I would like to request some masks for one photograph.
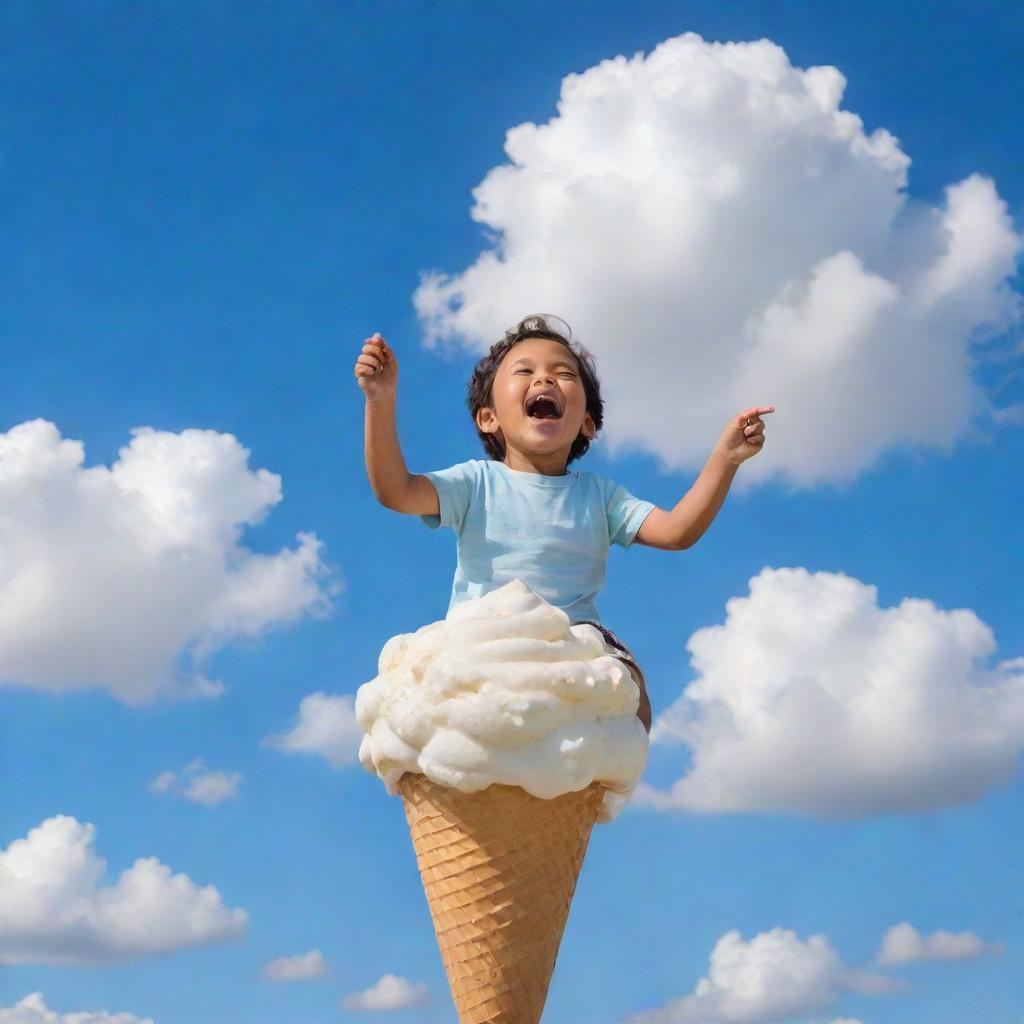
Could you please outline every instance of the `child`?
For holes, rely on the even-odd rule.
[[[590,623],[602,633],[608,651],[629,667],[641,692],[637,715],[650,732],[651,710],[643,674],[626,645],[600,622],[593,598],[604,582],[606,557],[612,542],[628,548],[634,541],[670,552],[690,547],[705,532],[719,510],[739,464],[760,450],[765,438],[761,414],[774,411],[774,407],[753,407],[731,418],[696,482],[671,512],[637,498],[611,480],[585,471],[568,472],[567,465],[584,454],[603,424],[603,403],[592,355],[538,315],[530,315],[507,332],[477,364],[470,379],[468,405],[488,457],[423,474],[408,473],[397,436],[395,408],[399,362],[393,350],[378,333],[365,341],[354,373],[365,397],[365,455],[368,477],[376,498],[388,509],[420,516],[428,527],[451,526],[458,534],[458,560],[449,608],[519,578],[544,600],[566,611],[572,624]]]

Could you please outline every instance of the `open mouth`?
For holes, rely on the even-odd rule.
[[[536,395],[527,400],[525,410],[528,417],[542,419],[557,419],[561,418],[562,413],[557,402],[551,395]]]

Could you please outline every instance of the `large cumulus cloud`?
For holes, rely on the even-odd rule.
[[[96,964],[168,953],[183,948],[236,939],[244,933],[247,916],[243,910],[226,907],[218,890],[210,885],[198,886],[184,874],[175,874],[155,857],[140,858],[111,885],[102,884],[107,862],[95,853],[95,827],[64,814],[49,818],[0,852],[0,963]]]
[[[522,123],[506,132],[507,163],[492,168],[473,192],[472,217],[487,227],[494,244],[461,273],[427,272],[413,298],[430,346],[449,341],[482,351],[527,312],[551,311],[562,315],[597,358],[608,406],[603,438],[613,454],[631,447],[656,455],[666,469],[698,469],[728,416],[753,404],[772,404],[770,456],[754,460],[736,482],[743,489],[773,474],[798,486],[850,480],[893,445],[948,449],[979,414],[1001,419],[1020,417],[1020,407],[999,410],[971,376],[979,345],[1021,321],[1024,304],[1010,283],[1023,242],[992,179],[976,173],[948,186],[938,207],[911,199],[906,189],[910,159],[890,132],[880,127],[868,133],[858,115],[840,108],[846,80],[835,66],[796,68],[773,42],[712,43],[688,32],[630,59],[620,56],[564,78],[556,115],[545,124]]]
[[[212,653],[232,641],[259,637],[270,627],[328,613],[338,582],[321,558],[321,542],[311,533],[298,533],[296,546],[273,554],[254,553],[238,541],[244,527],[258,523],[281,498],[281,478],[265,469],[249,470],[248,452],[233,435],[195,429],[174,433],[139,427],[112,466],[85,467],[82,442],[62,438],[55,424],[39,419],[19,424],[0,437],[0,682],[54,691],[100,686],[128,703],[143,703],[161,695],[216,694],[221,684],[207,678],[202,667]]]
[[[632,1024],[769,1024],[800,1019],[828,1009],[845,990],[867,995],[886,995],[903,989],[906,983],[858,968],[846,968],[824,934],[812,935],[804,942],[791,930],[777,927],[745,941],[737,929],[720,937],[711,953],[708,975],[700,980],[691,994],[672,999],[660,1007],[634,1013],[625,1018]]]
[[[642,782],[634,795],[635,804],[710,813],[749,811],[785,812],[834,817],[922,811],[975,800],[1015,777],[1024,745],[1024,657],[1008,658],[990,667],[985,662],[997,650],[993,631],[970,609],[943,610],[927,599],[906,597],[895,607],[879,607],[876,588],[842,573],[812,572],[802,568],[764,569],[750,581],[749,594],[728,600],[724,623],[696,630],[686,645],[697,677],[652,726],[652,743],[689,745],[692,761],[689,771],[665,792]]]
[[[846,965],[824,934],[812,934],[805,942],[792,930],[776,926],[746,941],[738,930],[730,930],[716,942],[710,954],[708,972],[687,995],[672,998],[659,1006],[638,1011],[623,1018],[631,1024],[764,1024],[828,1019],[821,1015],[833,1007],[846,991],[875,998],[907,993],[908,981],[880,973],[876,969]],[[942,930],[925,940],[907,921],[886,931],[882,949],[900,954],[878,958],[879,966],[894,966],[914,960],[937,959],[965,959],[1002,952],[1002,943],[984,943],[970,931],[957,936]],[[830,1024],[861,1024],[856,1017],[833,1018]],[[922,942],[930,951],[921,950]]]

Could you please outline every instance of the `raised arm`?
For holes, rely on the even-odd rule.
[[[439,514],[439,503],[435,487],[426,476],[409,473],[402,453],[397,431],[396,408],[398,361],[393,350],[378,332],[365,341],[354,368],[354,374],[365,398],[364,449],[367,474],[372,489],[378,501],[387,508],[408,514]]]
[[[720,510],[740,464],[760,451],[764,443],[764,422],[761,415],[776,411],[772,406],[750,408],[730,419],[696,481],[671,511],[655,508],[646,517],[635,537],[635,542],[664,550],[683,550],[693,545],[706,531]]]

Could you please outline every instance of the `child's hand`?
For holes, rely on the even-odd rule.
[[[393,351],[378,331],[365,342],[355,364],[354,373],[366,400],[370,402],[394,398],[397,389],[398,371],[398,361]]]
[[[726,426],[717,444],[718,448],[729,462],[738,465],[761,450],[764,442],[764,423],[760,418],[761,413],[775,412],[774,407],[753,407],[732,418]]]

